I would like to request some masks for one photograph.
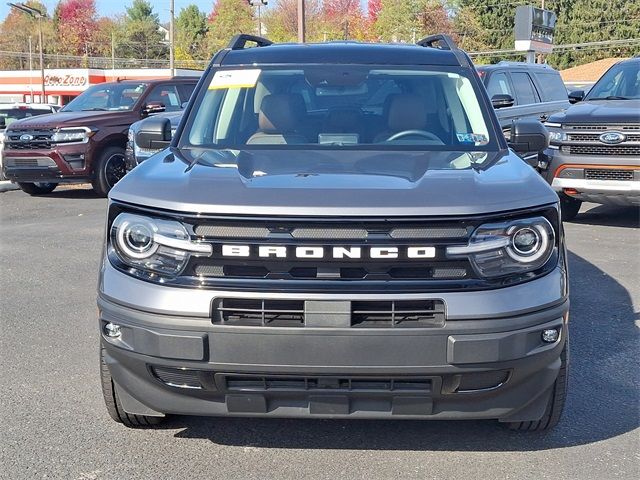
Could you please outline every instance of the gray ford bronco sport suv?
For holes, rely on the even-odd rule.
[[[240,35],[215,56],[202,78],[171,141],[170,119],[149,120],[136,136],[142,146],[167,147],[137,167],[111,190],[98,300],[101,337],[101,374],[106,407],[113,419],[131,427],[155,424],[168,414],[336,418],[437,419],[497,419],[521,430],[545,430],[558,422],[566,394],[568,298],[566,256],[557,195],[537,172],[509,149],[487,94],[468,56],[443,35],[429,37],[412,46],[345,43],[275,45],[263,38]],[[549,136],[541,123],[529,120],[514,124],[511,137],[513,151],[544,150]]]

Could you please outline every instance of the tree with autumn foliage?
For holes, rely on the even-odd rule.
[[[361,6],[360,0],[323,0],[323,16],[328,39],[352,40],[362,40],[366,39],[368,31],[367,26],[367,21]]]
[[[208,60],[211,55],[205,52],[204,41],[208,30],[206,13],[201,11],[196,5],[191,4],[181,10],[176,19],[175,26],[175,60],[190,61],[203,58]]]
[[[214,5],[211,13],[208,18],[208,32],[206,38],[206,44],[208,51],[212,54],[226,46],[231,38],[235,35],[241,33],[255,34],[257,29],[257,20],[254,18],[252,9],[246,0],[217,0]]]
[[[97,17],[96,4],[95,0],[61,0],[57,5],[54,12],[53,20],[54,26],[58,36],[60,53],[75,55],[88,55],[93,53],[94,49],[92,45],[97,31]]]
[[[293,42],[297,41],[297,0],[275,0],[269,3],[269,8],[264,11],[262,21],[268,36],[272,41],[279,42]],[[306,22],[306,34],[307,40],[311,42],[322,41],[324,33],[321,4],[320,0],[306,0],[305,8]]]
[[[381,6],[375,26],[376,32],[384,41],[412,42],[430,34],[439,33],[453,33],[452,24],[441,0],[381,0]]]
[[[32,37],[33,67],[38,69],[38,22],[29,15],[12,8],[0,26],[0,50],[8,52],[29,52],[29,37]],[[27,56],[0,55],[0,69],[28,69],[29,61]],[[55,44],[55,35],[51,19],[48,15],[41,23],[44,37],[43,50],[46,53],[50,51],[50,46]],[[47,15],[47,9],[43,2],[36,0],[29,0],[24,4],[37,9]]]

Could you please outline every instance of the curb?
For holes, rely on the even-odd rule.
[[[19,189],[18,185],[15,184],[9,181],[0,181],[0,192],[4,192],[13,190],[17,190]]]

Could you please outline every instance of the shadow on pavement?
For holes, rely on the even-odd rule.
[[[275,419],[173,417],[161,428],[180,429],[175,436],[179,438],[205,438],[217,444],[267,448],[435,451],[531,451],[574,446],[600,441],[632,431],[640,426],[638,405],[639,391],[636,385],[640,363],[640,337],[634,321],[639,317],[633,310],[629,293],[617,281],[577,255],[570,254],[572,301],[570,325],[571,358],[569,397],[562,421],[553,431],[541,433],[524,433],[511,431],[494,421],[378,421],[360,420],[350,421]]]
[[[86,187],[84,186],[74,186],[69,187],[65,186],[63,187],[59,187],[51,193],[44,195],[38,196],[41,198],[49,198],[56,199],[54,198],[77,199],[96,199],[101,197],[96,194],[90,185]]]
[[[640,228],[640,208],[636,207],[627,207],[607,205],[598,205],[581,213],[573,220],[567,223],[617,227],[636,228]]]

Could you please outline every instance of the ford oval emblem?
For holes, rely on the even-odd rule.
[[[34,138],[34,136],[29,134],[24,134],[20,136],[20,141],[24,142],[28,142],[33,140]]]
[[[622,142],[626,139],[625,135],[619,132],[608,132],[603,134],[599,136],[600,141],[607,144],[618,144]]]

